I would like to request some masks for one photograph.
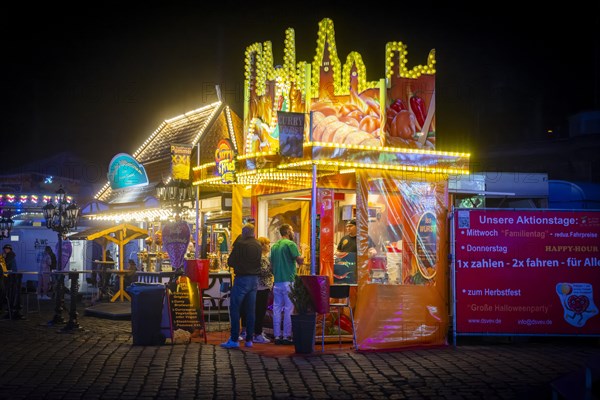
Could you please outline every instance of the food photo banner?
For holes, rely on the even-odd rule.
[[[600,317],[598,313],[598,297],[600,290],[600,212],[588,211],[525,210],[469,210],[459,209],[454,212],[455,246],[454,268],[455,274],[456,334],[582,335],[600,335]]]

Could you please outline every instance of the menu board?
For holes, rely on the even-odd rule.
[[[456,329],[459,334],[591,335],[600,335],[600,317],[597,304],[600,287],[600,212],[591,211],[533,210],[457,210],[454,215],[455,231],[455,275]]]
[[[199,304],[197,283],[190,281],[186,276],[182,276],[177,279],[176,285],[169,289],[169,302],[171,322],[171,330],[174,331],[180,329],[192,332],[198,329],[202,329],[202,324],[201,315],[198,311],[198,304]]]
[[[417,264],[422,275],[427,279],[432,279],[436,273],[437,255],[436,251],[437,247],[437,223],[436,216],[430,212],[425,212],[419,220],[415,237],[415,244]]]

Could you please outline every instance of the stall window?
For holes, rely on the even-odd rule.
[[[440,244],[438,229],[440,205],[444,203],[437,183],[408,181],[390,178],[375,178],[370,181],[368,196],[368,233],[375,246],[375,251],[368,260],[368,282],[383,284],[427,285],[434,285],[438,266],[438,252]]]

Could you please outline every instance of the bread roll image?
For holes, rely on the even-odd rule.
[[[318,123],[314,125],[313,132],[313,140],[318,141],[323,141],[323,135],[325,130],[329,123],[336,121],[337,121],[337,117],[335,116],[328,116],[326,117],[321,119]]]
[[[340,118],[347,116],[352,112],[358,110],[360,110],[358,106],[354,104],[350,103],[344,103],[346,104],[342,105],[338,111]]]
[[[332,139],[332,142],[337,143],[344,143],[346,139],[347,136],[353,132],[358,130],[358,129],[352,126],[344,124],[344,126],[336,130],[336,131]]]
[[[312,140],[317,140],[315,136],[316,126],[326,117],[320,112],[313,112],[311,113],[312,117],[311,126],[312,136]]]
[[[374,137],[373,136],[367,133],[362,131],[357,130],[352,132],[346,137],[345,143],[348,144],[354,145],[358,145],[362,142],[368,139],[372,139]]]
[[[357,128],[359,127],[359,123],[358,120],[352,117],[348,116],[343,116],[339,118],[340,121],[348,125],[349,125],[353,126]]]
[[[361,120],[359,125],[359,129],[365,132],[371,133],[380,129],[380,121],[378,117],[375,117],[371,115],[367,115]]]
[[[312,112],[312,122],[313,126],[316,126],[321,120],[325,118],[325,115],[322,113],[318,111],[314,112]]]
[[[323,133],[322,140],[324,142],[333,142],[333,138],[337,130],[347,126],[347,125],[342,122],[338,120],[332,122],[327,124]]]

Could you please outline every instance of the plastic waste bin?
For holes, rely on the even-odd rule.
[[[165,336],[161,332],[162,310],[166,288],[164,284],[151,284],[134,282],[125,290],[130,294],[132,302],[131,307],[131,319],[132,327],[133,345],[160,345],[164,344],[166,340]]]

